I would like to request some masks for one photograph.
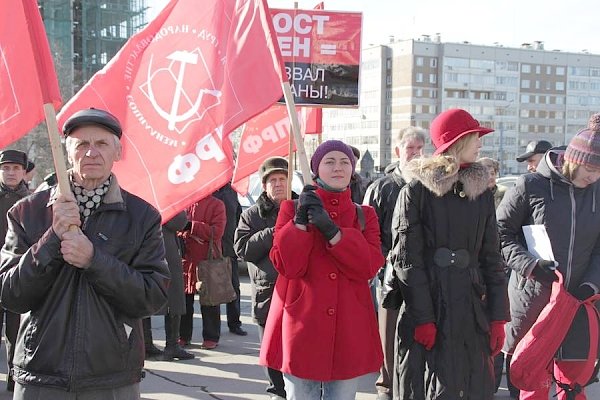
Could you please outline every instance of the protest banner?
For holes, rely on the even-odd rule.
[[[348,106],[353,108],[358,106],[362,14],[354,12],[340,12],[320,10],[271,9],[274,27],[296,105]]]

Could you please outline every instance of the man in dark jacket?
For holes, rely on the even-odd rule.
[[[0,216],[0,242],[4,244],[7,228],[7,221],[6,216],[8,211],[16,202],[30,193],[27,185],[24,180],[28,163],[27,155],[23,152],[16,150],[5,150],[0,153]],[[2,326],[5,319],[6,323],[4,334],[4,338],[7,354],[7,390],[12,391],[14,387],[14,382],[12,378],[12,364],[17,336],[20,322],[20,315],[0,308],[0,331],[2,331]]]
[[[111,170],[114,162],[119,160],[121,155],[120,139],[122,131],[118,120],[108,112],[96,109],[86,109],[73,114],[63,127],[68,158],[73,167],[68,173],[72,193],[59,193],[53,188],[33,194],[22,200],[9,211],[7,239],[2,250],[0,264],[1,304],[9,310],[23,314],[15,352],[13,375],[16,382],[14,399],[115,398],[130,400],[140,398],[139,383],[143,375],[144,349],[141,318],[151,315],[166,304],[169,277],[160,225],[160,214],[148,203],[120,188]]]
[[[563,275],[565,288],[577,298],[584,300],[600,291],[600,212],[597,208],[597,200],[600,195],[600,188],[597,182],[600,177],[600,114],[595,114],[590,120],[587,128],[579,132],[570,142],[565,151],[555,147],[548,151],[538,166],[536,173],[521,176],[513,189],[506,194],[497,211],[498,223],[503,255],[508,266],[513,270],[508,287],[512,320],[506,326],[507,336],[503,351],[511,356],[518,343],[532,326],[543,308],[549,301],[552,282],[557,279],[555,268]],[[569,383],[568,376],[579,368],[587,357],[589,349],[587,318],[580,309],[556,356],[554,370],[556,379],[564,383]],[[553,249],[554,260],[539,259],[528,250],[523,235],[524,225],[544,225]],[[521,390],[520,399],[548,398],[549,388],[539,391],[526,392]],[[558,398],[564,398],[564,391]]]
[[[235,235],[235,249],[237,254],[246,261],[251,280],[253,308],[252,313],[254,320],[258,325],[260,339],[262,339],[275,284],[278,274],[269,257],[269,252],[272,246],[274,228],[279,210],[280,202],[286,198],[288,177],[287,173],[288,163],[286,159],[279,157],[273,157],[264,161],[259,170],[262,181],[263,191],[256,203],[242,213]],[[266,392],[271,394],[273,400],[286,398],[282,373],[273,369],[267,368],[266,371],[269,382]]]
[[[240,318],[241,311],[240,310],[241,301],[240,296],[240,284],[237,257],[234,248],[234,236],[242,210],[237,197],[237,192],[232,188],[229,182],[212,195],[224,202],[226,210],[226,217],[227,219],[224,234],[222,238],[222,245],[223,255],[231,259],[232,271],[232,283],[238,298],[226,304],[227,323],[230,332],[240,336],[246,336],[247,332],[242,328],[242,324]]]
[[[421,156],[426,137],[420,128],[408,127],[399,131],[395,139],[394,153],[399,160],[386,168],[386,175],[373,182],[368,188],[365,195],[364,204],[372,206],[377,213],[380,229],[382,254],[386,257],[391,248],[392,235],[391,230],[393,212],[399,192],[406,182],[402,176],[402,167],[413,158]],[[384,351],[384,360],[376,386],[378,394],[377,400],[392,400],[392,382],[394,362],[394,350],[396,321],[397,321],[400,299],[395,303],[398,307],[386,308],[383,305],[384,294],[388,293],[389,287],[384,286],[383,277],[385,276],[384,269],[388,269],[387,276],[393,276],[393,265],[385,264],[378,275],[378,307],[379,331]]]

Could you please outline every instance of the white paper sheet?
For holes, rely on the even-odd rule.
[[[528,225],[522,227],[529,252],[536,257],[540,259],[555,261],[552,248],[546,229],[544,225]]]

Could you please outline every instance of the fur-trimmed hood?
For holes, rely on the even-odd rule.
[[[457,189],[464,192],[471,201],[475,199],[487,190],[489,174],[487,168],[481,164],[476,162],[471,164],[465,168],[460,168],[453,158],[444,155],[430,157],[413,159],[407,164],[403,170],[403,175],[408,183],[413,179],[420,181],[425,187],[439,197],[443,196],[455,187],[459,182],[462,187]]]

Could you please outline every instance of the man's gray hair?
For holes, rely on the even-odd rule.
[[[425,143],[426,139],[425,131],[422,128],[411,126],[401,129],[395,137],[396,146],[400,146],[405,143],[411,140],[415,139]]]

